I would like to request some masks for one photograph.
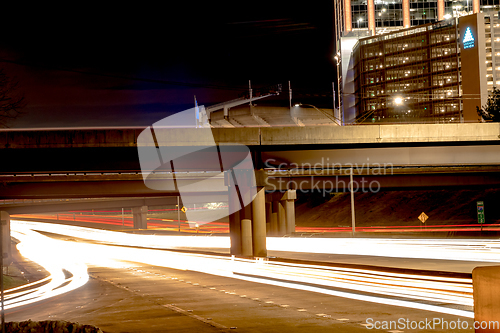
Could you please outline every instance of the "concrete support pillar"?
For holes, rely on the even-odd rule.
[[[264,187],[258,190],[258,191],[252,202],[252,217],[253,215],[252,224],[253,248],[253,255],[256,257],[267,257],[266,236],[266,230],[265,191]]]
[[[473,0],[472,4],[473,14],[479,13],[480,11],[480,0]]]
[[[403,26],[404,28],[408,28],[411,26],[410,11],[410,1],[408,0],[403,0],[402,3],[403,21]]]
[[[147,229],[147,218],[148,208],[147,206],[144,206],[140,207],[134,207],[132,208],[133,220],[133,228],[138,229]]]
[[[374,0],[368,0],[367,3],[368,24],[368,28],[371,33],[372,36],[375,36],[376,31],[375,18],[375,9]]]
[[[437,9],[438,21],[440,21],[444,20],[445,4],[444,0],[438,0],[437,3]]]
[[[241,254],[244,256],[249,256],[249,257],[253,255],[252,232],[252,221],[248,219],[245,219],[241,220]]]
[[[235,212],[229,215],[229,228],[231,248],[230,251],[231,255],[242,255],[241,236],[241,222],[240,224],[241,219],[239,207],[240,207],[239,200],[237,195],[232,195],[230,190],[228,201],[230,211]]]
[[[472,271],[473,287],[474,311],[474,320],[479,324],[486,326],[491,322],[499,324],[500,302],[500,266],[488,266],[484,267],[477,267]],[[487,333],[500,332],[500,328],[498,325],[495,327],[481,327],[475,330],[476,333]]]
[[[344,31],[347,33],[351,31],[352,31],[352,15],[351,4],[351,0],[344,0],[344,26],[345,24]]]
[[[273,236],[272,231],[271,225],[272,215],[272,206],[271,202],[267,202],[265,203],[266,207],[266,235],[269,236]]]
[[[271,215],[271,234],[274,236],[279,236],[278,219],[278,214],[277,212],[273,212]]]
[[[296,191],[294,190],[287,190],[283,196],[282,199],[282,205],[284,206],[286,223],[286,234],[290,234],[294,232],[295,232],[295,216],[294,201],[296,198]]]
[[[291,234],[291,233],[295,232],[295,218],[294,205],[294,201],[292,200],[288,200],[284,201],[285,206],[286,224],[287,234]]]
[[[276,236],[282,236],[286,234],[286,220],[285,211],[281,201],[273,201],[273,213],[277,213],[277,223],[276,221],[278,231]]]
[[[12,262],[11,240],[10,231],[10,214],[5,211],[0,211],[0,222],[1,234],[0,243],[2,248],[0,252],[3,254],[3,265],[10,265]]]
[[[286,230],[287,232],[286,225],[286,219],[285,210],[283,204],[280,202],[278,202],[278,228],[280,236],[286,235]]]

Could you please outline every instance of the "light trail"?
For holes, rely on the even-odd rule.
[[[80,262],[72,260],[68,253],[60,250],[61,242],[42,235],[25,227],[19,227],[11,230],[11,235],[20,241],[17,245],[19,252],[25,257],[37,263],[45,269],[49,274],[46,278],[14,288],[9,289],[5,291],[5,300],[4,305],[5,309],[10,309],[41,301],[70,291],[80,287],[88,281],[87,266]],[[67,277],[65,271],[71,276]]]
[[[500,224],[492,224],[480,225],[476,223],[474,224],[449,224],[417,225],[393,226],[358,226],[355,231],[360,234],[379,233],[414,233],[459,232],[470,232],[479,233],[483,231],[500,231]],[[133,222],[129,212],[122,218],[121,214],[112,215],[120,211],[94,211],[91,215],[90,212],[78,211],[76,216],[75,212],[63,213],[59,213],[57,219],[61,221],[74,221],[96,223],[114,225],[122,225],[128,227],[133,228]],[[182,233],[229,233],[229,222],[219,222],[199,223],[199,229],[189,227],[197,221],[180,220]],[[306,227],[296,226],[296,233],[322,234],[335,233],[351,233],[351,226],[331,227]],[[178,231],[178,220],[153,217],[148,217],[148,228],[165,230]],[[13,218],[31,218],[55,220],[55,215],[17,214]],[[204,207],[198,207],[196,208],[190,208],[187,210],[200,210]],[[150,210],[150,212],[155,211],[168,211],[171,209],[165,209],[161,210]],[[106,212],[112,214],[98,215]],[[82,213],[89,213],[88,215]]]
[[[500,240],[461,239],[457,240],[441,239],[408,239],[364,238],[303,238],[281,237],[267,237],[267,249],[271,251],[280,251],[314,253],[376,256],[406,258],[492,262],[500,262]],[[197,248],[201,249],[212,248],[223,248],[228,249],[230,245],[229,237],[219,236],[188,236],[144,235],[79,227],[75,226],[23,221],[16,221],[36,230],[66,235],[110,244],[165,249]]]
[[[85,262],[92,265],[105,266],[123,266],[133,262],[156,266],[195,271],[216,275],[310,291],[359,300],[450,314],[471,318],[475,315],[470,309],[473,305],[472,290],[472,282],[470,278],[455,278],[386,272],[366,269],[341,268],[326,266],[295,264],[276,261],[241,259],[224,256],[194,254],[160,250],[169,248],[194,247],[198,248],[215,247],[228,248],[228,237],[140,235],[45,223],[18,221],[11,221],[12,230],[43,231],[102,243],[98,244],[71,240],[57,242],[59,251],[66,253],[76,262]],[[497,243],[478,241],[471,242],[451,241],[440,244],[431,240],[408,240],[340,239],[351,250],[363,242],[367,242],[369,246],[389,247],[395,257],[406,246],[410,248],[409,252],[421,247],[432,252],[434,259],[440,251],[463,252],[484,252],[486,243],[490,251],[498,252],[500,248]],[[312,249],[311,241],[316,244],[315,252],[326,250],[322,247],[323,239],[298,239],[273,239],[275,246],[300,246],[305,245],[308,250]],[[369,254],[373,255],[374,248],[370,248]],[[331,242],[339,239],[326,239]],[[481,258],[475,255],[470,257]]]

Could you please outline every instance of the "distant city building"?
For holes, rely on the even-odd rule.
[[[346,123],[362,120],[372,122],[385,121],[410,122],[479,121],[474,107],[486,103],[488,91],[500,86],[500,0],[471,0],[467,1],[421,0],[384,1],[372,0],[335,0],[337,78],[338,92],[336,116]]]

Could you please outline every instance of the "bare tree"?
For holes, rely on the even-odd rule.
[[[477,112],[480,117],[487,121],[500,122],[500,90],[496,88],[493,88],[493,92],[490,95],[487,101],[487,104],[480,109],[477,105],[476,108]]]
[[[25,113],[21,110],[26,106],[25,97],[17,91],[18,87],[18,82],[13,80],[7,76],[4,70],[0,68],[0,127],[4,128],[9,126],[10,122]]]

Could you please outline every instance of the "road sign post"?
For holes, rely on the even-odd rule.
[[[9,264],[11,259],[11,250],[10,227],[10,215],[4,211],[0,211],[0,240],[1,244],[0,249],[1,250],[0,257],[0,284],[1,322],[1,329],[2,333],[5,332],[5,322],[4,299],[4,289],[3,268],[4,264]]]
[[[477,216],[478,222],[481,226],[481,232],[483,228],[483,224],[485,223],[484,202],[483,201],[477,201]]]
[[[350,182],[351,202],[351,211],[352,231],[352,237],[356,236],[355,235],[355,215],[354,196],[354,191],[353,172],[353,168],[351,168],[350,171]]]
[[[177,209],[178,225],[178,231],[180,234],[181,230],[180,213],[180,200],[178,195],[177,198]]]
[[[425,224],[425,223],[428,218],[428,217],[423,211],[418,217],[418,218],[422,223],[424,226]],[[422,225],[421,225],[420,229],[422,229]]]

